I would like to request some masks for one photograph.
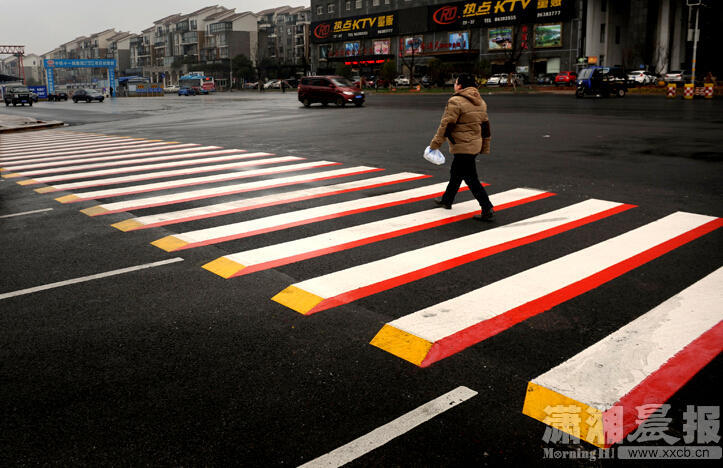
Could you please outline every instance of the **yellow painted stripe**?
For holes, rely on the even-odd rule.
[[[176,250],[188,244],[188,243],[184,241],[173,236],[167,236],[151,243],[151,244],[168,252]]]
[[[4,178],[14,178],[21,177],[21,174],[17,173],[10,173],[6,174],[2,174],[1,176]]]
[[[37,184],[38,182],[32,179],[27,179],[29,180],[25,180],[17,182],[20,185],[28,185]]]
[[[80,198],[76,195],[72,194],[68,195],[56,198],[55,200],[61,203],[70,203]]]
[[[144,225],[144,224],[137,221],[133,219],[129,219],[113,224],[111,226],[124,232],[131,231],[136,229]]]
[[[201,266],[205,269],[222,277],[227,279],[247,267],[225,257],[221,257]]]
[[[416,365],[420,366],[426,357],[433,344],[433,343],[418,337],[414,335],[387,324],[384,326],[371,341],[370,344]]]
[[[35,188],[35,192],[40,194],[47,193],[51,192],[56,191],[55,187],[49,186],[48,187],[44,187],[36,189]]]
[[[607,448],[610,444],[605,443],[603,420],[602,414],[600,410],[529,381],[522,413],[555,428],[579,438],[601,448]],[[557,406],[575,409],[576,414],[580,414],[579,434],[574,434],[568,424],[555,424],[555,420],[544,410],[549,411]],[[576,412],[579,407],[580,413]]]
[[[272,300],[302,314],[306,314],[325,299],[323,298],[292,285],[282,291],[272,298]]]
[[[108,212],[108,210],[99,205],[79,210],[83,213],[89,216],[95,216],[103,214],[107,212]]]

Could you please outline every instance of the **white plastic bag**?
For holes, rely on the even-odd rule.
[[[431,150],[428,145],[425,150],[423,155],[424,159],[436,165],[443,165],[445,162],[445,158],[440,150]]]

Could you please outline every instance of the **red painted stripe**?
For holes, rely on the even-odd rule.
[[[568,286],[520,306],[491,319],[481,322],[461,331],[435,342],[420,367],[426,367],[438,361],[499,333],[528,318],[548,310],[568,300],[583,294],[605,283],[672,250],[719,228],[723,222],[723,218],[718,218],[703,225],[649,249]]]
[[[367,286],[324,300],[307,313],[307,315],[351,302],[361,298],[394,288],[456,267],[474,261],[541,240],[578,227],[613,215],[627,210],[634,207],[634,205],[622,205],[599,213],[534,234],[470,253],[451,259],[396,277],[392,278]]]
[[[477,209],[473,211],[452,217],[426,223],[415,226],[394,231],[334,246],[305,253],[254,265],[250,265],[231,277],[239,276],[284,265],[341,251],[400,236],[420,231],[470,218],[480,210]],[[550,197],[555,195],[554,193],[546,192],[512,202],[495,206],[495,210],[499,211],[523,204]]]
[[[127,177],[134,177],[133,182],[145,180],[150,180],[158,178],[167,178],[206,172],[218,172],[236,167],[244,167],[266,165],[280,163],[277,161],[268,161],[264,162],[260,161],[239,161],[239,162],[221,169],[208,170],[202,166],[195,166],[179,169],[174,169],[174,171],[181,171],[171,175],[163,175],[159,177],[157,173],[135,174]],[[109,184],[103,181],[103,179],[99,179],[100,182],[82,186],[82,188],[87,188],[105,185],[115,185],[129,182],[114,182]],[[56,182],[57,180],[51,181],[31,183],[27,186],[50,182]],[[304,160],[306,158],[300,158],[294,161]],[[73,182],[77,184],[79,183],[84,184],[84,182]],[[99,176],[104,174],[95,174]],[[291,161],[283,161],[286,162],[293,162]]]
[[[93,216],[110,214],[159,206],[163,206],[204,199],[225,196],[235,194],[269,189],[304,183],[327,180],[342,177],[363,174],[373,172],[382,171],[382,168],[375,168],[371,169],[350,173],[310,179],[251,188],[232,190],[226,192],[209,195],[204,195],[166,202],[161,202],[108,211]],[[386,184],[379,184],[362,187],[355,189],[342,190],[313,196],[301,197],[289,200],[255,205],[248,207],[239,208],[238,211],[242,211],[281,204],[332,195],[381,186]],[[201,217],[212,217],[217,214],[211,213]],[[167,225],[183,221],[177,220],[175,221],[169,221]],[[227,212],[229,213],[238,212],[234,209]],[[429,177],[429,175],[416,178]],[[190,217],[194,219],[199,219],[201,218]],[[415,178],[405,180],[415,180]]]
[[[657,370],[648,376],[627,394],[618,401],[615,406],[623,406],[623,429],[618,438],[607,438],[611,434],[606,434],[606,446],[610,446],[620,441],[638,426],[636,407],[645,404],[656,404],[661,405],[665,402],[720,353],[723,348],[723,320],[686,346]],[[603,414],[604,421],[608,418],[613,419],[613,408]]]
[[[341,165],[341,163],[335,162],[302,168],[301,169],[293,168],[286,168],[282,170],[271,170],[249,175],[245,175],[242,173],[235,173],[226,178],[210,181],[186,183],[169,186],[165,186],[161,188],[155,188],[139,189],[123,192],[118,192],[108,195],[97,197],[88,197],[66,202],[67,203],[74,203],[84,201],[111,198],[128,195],[162,190],[166,190],[190,186],[214,183],[247,178],[264,176],[281,173],[290,172],[297,170],[303,171],[331,166]],[[54,190],[46,193],[51,193],[59,190]],[[75,196],[83,195],[83,193],[79,193]]]
[[[248,237],[298,226],[346,216],[404,204],[441,196],[445,192],[439,192],[428,195],[416,197],[404,200],[400,200],[383,204],[321,216],[314,218],[299,221],[243,233],[235,234],[218,238],[195,243],[190,243],[173,251],[188,249]],[[461,187],[460,191],[468,190],[468,187]]]

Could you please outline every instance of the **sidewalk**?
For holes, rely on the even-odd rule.
[[[43,121],[35,119],[31,117],[20,116],[4,114],[0,113],[0,133],[6,133],[30,130],[37,130],[63,126],[64,122],[55,120],[51,121]]]

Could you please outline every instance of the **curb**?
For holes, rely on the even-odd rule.
[[[5,133],[9,133],[26,131],[39,130],[63,126],[66,124],[62,121],[48,121],[46,122],[41,122],[34,124],[30,124],[19,126],[4,126],[0,124],[0,134]]]

